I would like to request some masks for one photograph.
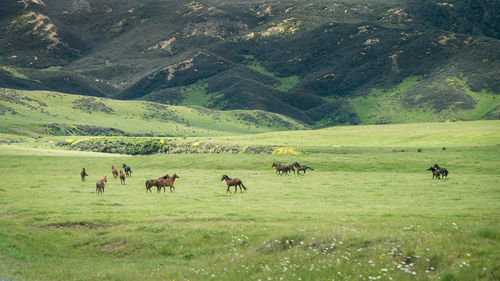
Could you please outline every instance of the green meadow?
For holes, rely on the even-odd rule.
[[[243,110],[219,111],[193,106],[173,106],[143,101],[125,101],[66,94],[49,91],[26,91],[0,88],[0,114],[2,122],[0,122],[0,134],[30,137],[37,137],[47,135],[74,135],[79,133],[89,135],[100,135],[104,134],[142,136],[209,136],[232,135],[302,129],[309,127],[288,117],[277,114],[256,110]]]
[[[299,131],[213,138],[209,141],[291,147],[301,154],[163,154],[133,156],[53,149],[49,137],[23,143],[0,144],[0,280],[500,280],[500,172],[500,121],[480,121],[448,123],[343,127],[338,127],[312,131]],[[168,174],[179,174],[173,193],[146,193],[145,180]],[[272,162],[291,163],[296,161],[314,168],[303,175],[276,175],[271,166]],[[220,180],[223,174],[242,179],[248,192],[226,194],[226,183]],[[121,168],[122,162],[130,166],[133,172],[124,185],[111,177],[111,164]],[[427,168],[436,162],[450,171],[448,179],[434,180]],[[105,175],[109,178],[103,196],[95,196],[95,182]],[[86,182],[81,182],[79,172],[84,166],[89,174]],[[208,141],[207,137],[190,140]]]

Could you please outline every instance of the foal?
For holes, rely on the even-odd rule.
[[[232,186],[236,187],[235,188],[235,195],[237,192],[237,188],[239,185],[240,191],[241,194],[242,192],[242,186],[245,191],[248,189],[243,185],[243,184],[241,180],[238,178],[230,179],[227,175],[223,175],[220,181],[225,180],[227,185],[227,188],[226,195],[228,192],[231,193],[230,188]]]
[[[121,168],[120,170],[120,178],[121,184],[123,184],[124,186],[125,182],[125,174]]]
[[[102,179],[96,182],[96,195],[103,194],[104,192],[104,188],[106,181],[107,183],[107,178],[105,175]]]
[[[116,179],[118,176],[118,170],[114,167],[116,166],[112,165],[112,171],[113,179]]]

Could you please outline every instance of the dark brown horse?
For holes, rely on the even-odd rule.
[[[446,177],[447,179],[448,171],[446,168],[442,168],[437,164],[433,164],[435,165],[431,167],[426,170],[431,170],[433,174],[433,180],[435,176],[438,179],[443,179]]]
[[[296,161],[293,165],[297,168],[297,175],[300,175],[300,171],[303,171],[303,175],[305,174],[307,169],[314,170],[314,169],[305,165],[301,165],[297,162]]]
[[[288,174],[293,168],[293,166],[292,165],[290,170],[290,165],[286,166],[279,164],[274,163],[273,162],[272,167],[275,167],[276,171],[275,173],[279,175],[286,174]],[[293,172],[295,173],[294,169]]]
[[[96,195],[103,194],[104,192],[105,183],[107,182],[107,178],[105,175],[102,179],[96,182]]]
[[[81,179],[83,183],[85,181],[85,177],[89,175],[87,174],[85,169],[84,167],[80,173]]]
[[[237,189],[239,186],[240,190],[240,193],[242,193],[242,186],[245,191],[248,189],[243,185],[243,184],[241,180],[238,178],[230,179],[227,175],[223,175],[220,181],[225,180],[227,185],[227,188],[226,195],[228,192],[231,193],[230,188],[232,186],[236,187],[235,188],[235,194],[237,193]]]
[[[125,179],[126,177],[124,172],[121,168],[120,170],[120,178],[121,184],[125,185],[123,184],[125,184]]]
[[[114,167],[116,166],[112,165],[112,171],[113,179],[116,179],[118,176],[118,170]]]
[[[171,192],[175,191],[174,183],[176,178],[181,178],[176,174],[174,172],[173,176],[164,178],[160,178],[157,180],[158,182],[157,188],[159,193],[162,187],[165,193],[165,187],[168,186]]]
[[[432,172],[432,176],[433,180],[435,178],[439,179],[438,169],[436,169],[436,168],[432,166],[427,169],[427,170]]]

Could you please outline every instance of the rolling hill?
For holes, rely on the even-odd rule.
[[[367,3],[352,0],[334,1],[260,1],[256,0],[238,1],[217,0],[197,1],[159,1],[115,0],[106,2],[86,0],[25,0],[2,2],[0,20],[0,87],[30,90],[48,90],[90,96],[127,100],[147,100],[173,105],[194,105],[219,110],[254,109],[283,114],[319,127],[342,124],[370,124],[489,119],[499,119],[500,102],[496,98],[500,92],[500,6],[497,1],[479,0],[437,1],[433,0],[415,1],[378,0]]]
[[[5,89],[0,89],[0,115],[2,119],[0,126],[0,134],[6,134],[2,139],[8,139],[8,135],[17,135],[35,137],[47,135],[64,136],[72,135],[87,136],[211,136],[247,134],[284,130],[294,130],[307,128],[308,126],[293,119],[278,114],[265,112],[257,110],[243,110],[217,111],[195,106],[169,106],[157,103],[145,101],[123,101],[45,91],[29,91]]]

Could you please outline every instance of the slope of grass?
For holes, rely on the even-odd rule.
[[[69,280],[74,279],[111,280],[375,280],[498,280],[500,276],[498,266],[500,247],[498,169],[499,149],[498,121],[345,127],[311,131],[303,131],[220,138],[244,145],[249,142],[266,143],[278,142],[317,148],[320,153],[267,155],[237,154],[123,156],[33,148],[17,145],[0,145],[0,278],[10,280]],[[146,179],[159,177],[167,173],[180,175],[175,184],[175,193],[146,194],[144,183]],[[302,176],[278,176],[271,167],[272,162],[292,163],[296,161],[314,168]],[[226,194],[226,183],[219,181],[223,174],[240,178],[248,189],[246,193]],[[122,185],[111,177],[111,164],[120,167],[123,162],[132,167],[133,175]],[[433,180],[426,168],[436,162],[450,170],[448,180]],[[109,176],[104,196],[95,196],[95,181],[105,175]],[[80,182],[79,172],[83,166],[89,175],[86,182]],[[424,148],[422,153],[406,148],[417,145]],[[446,150],[441,150],[444,140],[450,141]],[[333,148],[330,144],[340,144],[348,147]],[[405,146],[405,152],[392,149]],[[33,144],[42,146],[43,139]]]
[[[254,56],[250,55],[246,55],[245,58],[245,65],[249,68],[260,73],[277,79],[280,83],[279,85],[275,85],[274,88],[280,91],[285,92],[289,91],[291,89],[299,82],[300,78],[296,75],[294,75],[286,77],[280,77],[273,73],[265,69],[258,61],[254,59]]]
[[[37,82],[39,82],[41,81],[32,79],[24,74],[17,71],[15,68],[7,66],[0,66],[0,68],[6,71],[12,75],[12,77],[21,79],[26,80]]]
[[[466,84],[464,78],[454,77],[447,77],[432,83],[432,86],[439,87],[446,83],[446,87],[456,88],[472,98],[476,103],[468,108],[463,108],[460,103],[443,109],[437,108],[425,103],[425,99],[418,104],[412,105],[405,104],[405,95],[416,95],[420,92],[430,91],[434,92],[436,88],[427,88],[422,86],[422,77],[409,77],[392,89],[387,90],[377,89],[372,89],[369,95],[362,97],[358,97],[350,100],[360,118],[362,124],[425,122],[430,122],[456,120],[478,120],[485,114],[500,104],[500,100],[497,94],[485,91],[477,92],[472,91]],[[417,87],[416,93],[408,93],[408,90],[413,87]],[[435,95],[439,95],[443,93],[435,93]]]
[[[108,99],[69,95],[54,92],[36,91],[21,91],[5,89],[0,91],[1,97],[0,103],[14,110],[17,114],[6,112],[2,117],[0,132],[14,134],[43,135],[47,125],[56,123],[71,127],[85,125],[116,129],[131,135],[148,135],[185,136],[202,135],[206,136],[215,135],[226,135],[248,133],[257,133],[278,130],[301,129],[306,127],[292,119],[275,114],[258,111],[216,111],[198,107],[168,106],[149,102],[133,101],[120,101]]]

